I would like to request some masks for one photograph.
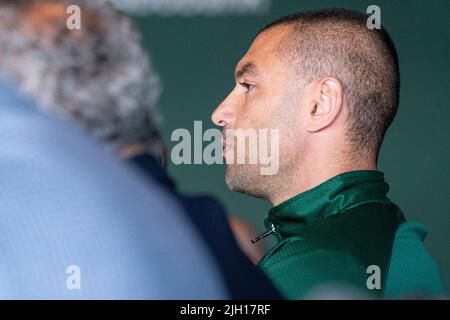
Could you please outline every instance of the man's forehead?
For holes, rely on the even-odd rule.
[[[277,26],[261,32],[253,42],[246,54],[241,59],[236,66],[235,71],[235,76],[238,77],[247,74],[255,76],[261,71],[268,68],[280,58],[278,54],[279,50],[279,45],[282,40],[290,30],[290,26]]]

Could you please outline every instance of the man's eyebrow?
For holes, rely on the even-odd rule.
[[[255,64],[251,62],[247,62],[241,67],[237,70],[235,72],[235,77],[236,79],[240,78],[245,75],[248,74],[253,76],[256,75],[257,71],[256,65]]]

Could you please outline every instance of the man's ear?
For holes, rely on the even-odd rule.
[[[308,109],[306,128],[308,132],[317,132],[327,127],[332,124],[342,110],[343,104],[343,85],[339,80],[333,77],[322,77],[312,82],[310,88],[311,98]]]

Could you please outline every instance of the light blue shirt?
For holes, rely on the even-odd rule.
[[[68,124],[43,116],[9,90],[0,82],[0,299],[214,299],[227,298],[222,279],[204,244],[174,199],[156,186],[143,181],[130,169],[103,151],[94,143]]]

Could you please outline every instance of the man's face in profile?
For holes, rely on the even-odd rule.
[[[277,26],[260,33],[247,52],[238,63],[235,70],[235,76],[236,84],[234,88],[216,109],[211,117],[215,124],[224,127],[224,137],[226,128],[234,131],[238,129],[246,130],[279,129],[280,161],[280,170],[293,156],[290,145],[291,138],[296,130],[297,121],[293,112],[294,103],[293,94],[295,88],[291,69],[283,59],[279,49],[280,42],[289,32],[291,26]],[[278,174],[270,176],[261,175],[258,164],[248,164],[249,152],[257,152],[251,148],[245,155],[245,164],[228,163],[227,159],[226,183],[231,190],[246,193],[257,197],[266,198],[268,192],[273,186],[280,187],[278,183],[274,183]],[[230,148],[237,149],[236,141],[232,146],[224,144],[225,157]],[[258,138],[258,146],[262,143]],[[270,134],[268,138],[270,144]]]

